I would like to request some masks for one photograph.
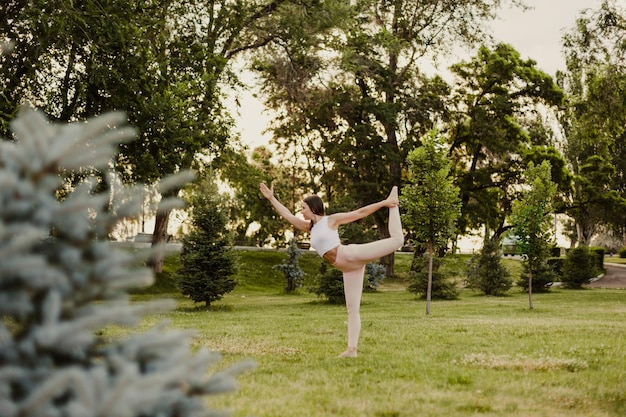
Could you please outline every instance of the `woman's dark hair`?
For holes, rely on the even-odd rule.
[[[324,205],[322,200],[319,196],[315,195],[306,196],[303,200],[309,207],[312,213],[313,213],[320,216],[324,216],[325,212]]]

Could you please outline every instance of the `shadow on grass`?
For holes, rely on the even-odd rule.
[[[331,302],[325,299],[319,298],[320,299],[316,299],[305,302],[304,305],[315,306],[330,307],[332,308],[337,307],[341,307],[345,308],[345,301],[339,302]]]
[[[235,306],[228,304],[217,304],[208,306],[208,307],[204,304],[197,304],[199,305],[187,306],[179,306],[173,311],[187,313],[210,312],[231,312],[235,310]]]

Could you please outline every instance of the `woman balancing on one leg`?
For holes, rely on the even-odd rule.
[[[348,315],[348,349],[339,356],[346,357],[356,357],[358,340],[361,328],[360,313],[360,305],[366,264],[371,261],[394,252],[403,245],[404,239],[399,211],[399,203],[397,187],[393,187],[390,194],[385,200],[365,206],[354,211],[325,215],[324,204],[319,196],[313,195],[304,198],[302,205],[302,214],[304,219],[297,217],[274,197],[273,188],[269,188],[261,182],[260,191],[269,200],[280,215],[299,230],[310,232],[310,239],[312,247],[328,262],[343,272],[344,291]],[[390,237],[369,243],[342,245],[339,238],[338,227],[366,217],[383,207],[389,207],[389,231]]]

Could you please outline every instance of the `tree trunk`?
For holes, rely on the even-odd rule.
[[[152,237],[152,244],[153,252],[148,261],[148,266],[152,268],[155,273],[160,273],[163,269],[163,265],[165,254],[165,246],[167,239],[167,232],[171,210],[166,210],[164,211],[157,211],[155,221],[155,225]]]
[[[428,245],[429,260],[428,275],[428,279],[426,299],[426,315],[430,315],[430,304],[432,296],[432,288],[433,266],[433,245],[430,241]]]
[[[574,218],[575,222],[577,234],[577,244],[581,246],[590,246],[592,238],[596,234],[597,226],[597,222],[586,212],[581,215]]]
[[[532,293],[532,269],[530,265],[529,266],[529,276],[528,285],[529,303],[529,307],[532,311],[533,308]]]
[[[152,237],[152,246],[153,252],[148,261],[148,266],[152,268],[155,273],[160,273],[163,269],[163,265],[165,254],[165,246],[168,237],[168,233],[169,218],[172,210],[157,210],[154,229]],[[163,200],[170,198],[177,197],[179,193],[180,189],[176,188],[168,191],[162,197]]]

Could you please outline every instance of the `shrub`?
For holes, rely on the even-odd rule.
[[[536,265],[534,270],[532,272],[532,289],[533,293],[548,292],[555,281],[559,281],[559,277],[556,273],[553,267],[553,263],[549,262],[550,258],[546,258]],[[522,262],[522,271],[519,278],[516,283],[516,285],[528,291],[528,286],[529,262]]]
[[[618,250],[618,254],[620,258],[626,258],[626,247],[622,247]]]
[[[578,289],[591,280],[594,276],[596,272],[596,268],[593,256],[587,247],[577,247],[569,250],[563,265],[563,268],[561,280],[565,288]]]
[[[471,259],[468,269],[467,286],[480,291],[486,295],[498,296],[503,294],[511,288],[512,282],[509,271],[502,263],[499,241],[496,239],[486,239],[478,256]]]
[[[601,273],[604,269],[604,259],[606,251],[604,247],[589,247],[589,251],[594,265],[595,271],[595,275]]]
[[[17,141],[0,140],[0,275],[0,414],[4,417],[27,416],[66,416],[189,417],[216,413],[206,409],[206,396],[234,388],[234,375],[246,365],[238,365],[208,377],[209,369],[220,357],[203,349],[192,355],[190,332],[166,331],[162,325],[145,332],[134,331],[131,337],[123,339],[103,337],[102,330],[108,326],[137,324],[143,315],[159,313],[176,305],[171,299],[132,304],[126,292],[131,288],[150,285],[153,280],[152,270],[138,265],[145,264],[146,252],[127,252],[97,236],[107,236],[121,219],[137,217],[141,214],[142,196],[140,187],[118,187],[115,193],[108,193],[108,187],[98,187],[99,181],[91,170],[108,170],[119,140],[132,138],[132,130],[122,125],[125,116],[116,113],[104,115],[88,122],[65,125],[51,124],[39,111],[22,112],[11,125]],[[61,175],[80,172],[84,179],[61,203],[54,196],[63,182]],[[170,178],[162,183],[162,188],[182,186],[181,179]],[[164,199],[162,207],[180,206],[175,201]]]
[[[316,285],[308,290],[321,297],[326,298],[329,303],[338,304],[345,302],[345,296],[343,282],[343,273],[336,268],[327,266],[329,265],[323,262],[320,274],[316,278]],[[380,282],[385,276],[385,266],[373,263],[367,263],[365,269],[364,290],[369,290],[373,291],[377,290]]]
[[[458,298],[459,292],[456,283],[450,279],[449,275],[440,269],[444,259],[439,257],[433,259],[433,266],[431,296],[432,299],[445,299],[450,300]],[[411,283],[407,289],[409,292],[417,294],[423,299],[427,297],[428,277],[428,265],[429,261],[427,257],[416,257],[413,261],[409,275],[409,279]]]
[[[310,291],[321,297],[325,297],[329,303],[336,304],[345,303],[345,297],[343,283],[343,275],[341,271],[335,268],[331,267],[329,268],[322,268],[324,271],[317,276],[316,282],[316,286],[311,288]]]
[[[554,258],[549,258],[547,261],[549,267],[553,270],[555,274],[557,279],[559,279],[562,275],[563,266],[565,259],[566,258],[558,257],[552,257]]]
[[[291,240],[287,250],[288,257],[281,264],[275,265],[272,268],[279,271],[284,275],[286,282],[285,291],[289,293],[294,292],[302,286],[305,274],[303,270],[300,268],[298,258],[302,255],[302,251],[298,247],[297,241],[295,238]]]
[[[386,270],[385,266],[377,263],[366,263],[365,275],[366,279],[365,288],[372,291],[376,291],[379,286],[381,281],[385,279],[386,275]]]

